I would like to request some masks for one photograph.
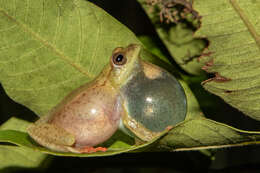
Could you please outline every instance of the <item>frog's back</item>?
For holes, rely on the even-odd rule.
[[[125,102],[127,111],[130,116],[149,130],[153,132],[159,132],[164,131],[166,127],[175,125],[180,122],[184,120],[186,115],[186,97],[184,91],[179,83],[172,75],[156,66],[147,63],[143,63],[143,71],[141,71],[136,75],[134,76],[128,81],[126,86],[122,88],[123,94],[125,98]],[[153,68],[149,68],[150,65]]]

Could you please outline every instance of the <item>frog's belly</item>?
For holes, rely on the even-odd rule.
[[[75,146],[94,146],[103,142],[113,135],[118,128],[121,111],[122,109],[120,104],[120,100],[117,94],[111,91],[101,87],[102,88],[89,88],[86,92],[82,93],[70,102],[63,107],[63,108],[56,112],[49,122],[58,126],[64,129],[75,136],[76,140]]]
[[[149,79],[142,72],[131,79],[128,83],[122,90],[124,96],[126,107],[128,114],[138,122],[148,129],[154,132],[159,132],[164,130],[168,126],[172,126],[184,120],[186,115],[186,97],[182,88],[177,80],[167,72],[163,71],[159,76],[153,79]]]

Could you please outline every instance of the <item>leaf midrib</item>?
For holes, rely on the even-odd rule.
[[[244,13],[242,9],[240,7],[236,0],[230,0],[230,3],[234,9],[238,14],[247,28],[248,28],[248,30],[256,42],[257,45],[260,51],[260,37],[256,31],[254,27],[250,22],[248,18]]]
[[[84,75],[90,78],[93,78],[93,75],[90,74],[79,66],[71,61],[70,60],[65,54],[52,44],[48,42],[48,41],[44,39],[39,35],[33,31],[25,25],[19,22],[13,17],[8,14],[4,9],[0,8],[0,13],[1,13],[16,24],[16,25],[20,26],[23,30],[25,32],[29,33],[34,39],[39,41],[40,42],[46,47],[50,49],[60,58],[64,61],[66,62],[78,71]]]

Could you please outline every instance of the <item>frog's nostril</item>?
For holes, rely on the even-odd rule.
[[[131,44],[127,47],[136,47],[138,45],[136,44]]]
[[[139,52],[140,54],[141,49],[141,45],[137,44],[131,44],[126,48],[127,50],[127,52],[131,52],[135,54],[137,54],[133,56],[138,56]]]

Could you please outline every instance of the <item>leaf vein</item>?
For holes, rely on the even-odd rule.
[[[259,49],[260,49],[260,37],[257,33],[254,27],[251,23],[248,18],[244,13],[242,9],[240,7],[236,0],[230,0],[230,2],[235,11],[236,11],[244,23],[245,25],[248,29],[250,33],[254,39],[256,43],[257,44]]]
[[[82,17],[80,11],[80,10],[77,4],[75,4],[76,7],[78,12],[79,22],[79,31],[80,29],[79,35],[80,33],[79,40],[80,38],[78,52],[76,58],[76,62],[78,62],[79,64],[81,57],[82,53],[83,41],[83,34],[82,21]]]
[[[56,59],[55,59],[51,61],[46,64],[41,66],[37,68],[32,69],[29,71],[24,71],[19,73],[11,74],[10,76],[10,74],[7,76],[14,77],[15,77],[31,73],[39,71],[46,68],[50,66],[58,60]]]
[[[221,24],[227,23],[231,23],[230,22],[235,20],[235,19],[239,17],[233,17],[231,18],[230,18],[226,20],[222,21],[222,20],[218,22],[212,22],[212,20],[209,21],[209,23],[205,23],[204,21],[203,26],[204,28],[205,26],[205,28],[213,25],[214,26]]]
[[[59,87],[64,86],[62,85],[73,81],[77,81],[83,76],[77,76],[66,80],[64,80],[62,81],[51,85],[51,84],[47,86],[36,88],[15,88],[7,87],[11,90],[18,91],[37,91],[47,89],[47,90],[59,88]]]
[[[183,132],[184,133],[180,133],[180,134],[185,136],[189,138],[200,145],[207,145],[203,143],[196,139],[190,135]]]
[[[41,31],[41,27],[44,19],[45,13],[44,12],[45,4],[45,0],[43,0],[42,3],[42,11],[39,23],[40,28],[39,26],[38,29],[38,33],[42,32]]]
[[[235,31],[237,32],[232,31],[229,33],[214,35],[210,35],[207,37],[212,38],[223,37],[230,36],[241,33],[246,32],[248,31],[246,30],[241,30],[239,31]]]
[[[222,47],[220,48],[222,52],[228,51],[229,50],[233,50],[239,48],[244,48],[248,46],[251,47],[251,45],[255,45],[255,43],[253,40],[252,42],[248,42],[244,44],[238,44],[238,46],[228,48],[224,48],[224,50]],[[217,52],[219,52],[216,46],[215,50],[216,48]],[[223,46],[223,43],[222,44]]]
[[[215,11],[210,11],[210,13],[203,14],[203,18],[211,16],[211,17],[214,16],[219,16],[219,14],[223,15],[223,13],[232,12],[233,12],[233,9],[232,8],[228,8],[225,10],[218,10],[217,12]]]
[[[73,67],[78,71],[87,76],[90,78],[93,78],[93,76],[87,72],[78,65],[70,61],[71,60],[58,49],[53,45],[48,42],[48,41],[44,39],[36,33],[28,28],[23,24],[17,21],[5,11],[1,8],[0,7],[0,12],[5,16],[9,18],[12,21],[18,25],[25,31],[31,34],[33,37],[34,38],[42,43],[42,44],[50,49],[62,59]]]
[[[6,50],[4,49],[14,48],[20,45],[22,45],[27,42],[34,40],[32,39],[28,39],[30,40],[26,40],[18,42],[17,42],[14,44],[10,44],[6,46],[0,47],[0,50]]]
[[[210,85],[209,86],[206,82],[205,85],[207,86],[207,90],[209,88],[214,88],[214,90],[219,90],[219,92],[222,91],[220,92],[225,93],[225,91],[229,90],[230,92],[230,89],[228,88],[223,88]],[[241,92],[248,90],[254,90],[254,89],[259,87],[255,86],[249,86],[251,87],[247,87],[242,89],[235,89],[236,93],[237,92],[243,91]],[[215,93],[218,95],[219,95],[219,93]]]
[[[233,54],[233,52],[232,53],[233,56],[236,57],[241,56],[250,55],[250,57],[258,57],[259,53],[259,51],[245,49],[243,50],[240,52],[241,51],[237,51]],[[245,60],[244,62],[235,63],[229,64],[215,64],[217,63],[213,64],[217,66],[220,65],[238,65],[244,63],[249,63],[254,62],[258,60],[258,58],[252,60],[251,58],[250,60],[246,59]],[[218,52],[217,56],[216,57],[220,56],[222,57],[226,55],[228,58],[229,56],[229,54],[228,53],[223,51],[224,52]],[[232,49],[233,51],[235,50],[237,49]]]
[[[57,13],[58,17],[57,18],[57,22],[54,35],[53,44],[56,45],[56,42],[58,35],[59,32],[57,32],[61,29],[60,28],[61,23],[60,25],[61,21],[61,12],[59,11],[61,11],[60,7],[58,3],[56,3],[57,7]]]
[[[201,123],[199,123],[200,125],[205,127],[206,128],[219,135],[226,139],[227,141],[231,143],[235,143],[235,141],[231,138],[226,137],[225,135],[221,133],[218,129],[215,129],[211,127]]]
[[[90,9],[92,10],[94,17],[95,15],[96,20],[99,24],[98,27],[99,25],[97,32],[97,37],[95,45],[95,49],[92,54],[91,59],[90,57],[91,62],[89,71],[89,73],[91,69],[92,71],[92,67],[93,68],[95,64],[94,63],[94,57],[96,57],[96,53],[98,48],[99,38],[100,40],[99,36],[100,38],[101,28],[101,23],[98,18],[95,12],[91,6]]]
[[[14,28],[18,26],[16,25],[14,25],[8,28],[1,29],[0,32],[5,32]]]
[[[30,51],[26,53],[25,53],[16,59],[7,61],[0,61],[0,63],[7,63],[16,62],[20,60],[22,58],[26,56],[31,54],[31,53],[35,52],[40,49],[44,47],[43,45],[37,48],[33,49]]]
[[[25,14],[25,23],[27,23],[28,16],[29,12],[29,4],[30,4],[29,0],[26,1]]]

